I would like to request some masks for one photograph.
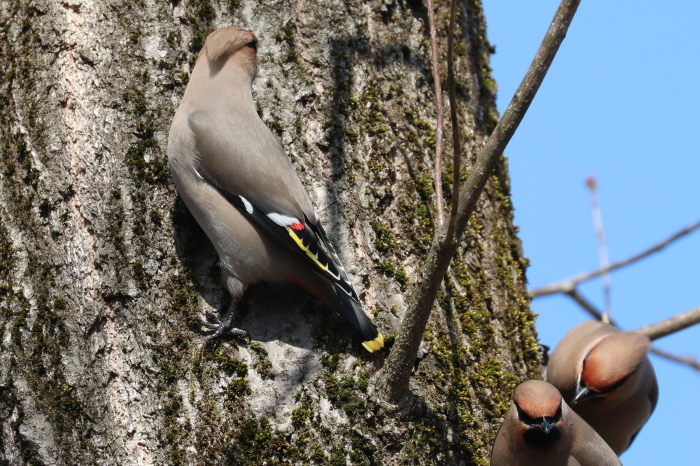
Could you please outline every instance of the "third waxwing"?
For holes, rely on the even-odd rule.
[[[351,284],[291,163],[277,139],[259,117],[252,96],[252,84],[257,71],[257,39],[252,32],[235,27],[223,27],[208,36],[196,62],[182,100],[172,122],[168,143],[169,166],[178,191],[188,208],[214,245],[220,257],[223,280],[233,299],[233,303],[220,323],[202,323],[217,330],[209,339],[227,332],[246,337],[248,332],[231,328],[235,307],[248,285],[261,281],[272,282],[290,281],[302,286],[339,313],[349,325],[355,336],[370,353],[383,347],[383,338],[363,310],[357,294]]]
[[[627,450],[642,427],[651,415],[658,400],[658,387],[654,369],[647,355],[651,342],[646,336],[633,332],[620,332],[615,326],[599,321],[585,321],[569,331],[552,352],[547,369],[547,380],[560,390],[564,398],[580,416],[594,428],[618,455]]]
[[[558,390],[549,383],[537,380],[531,380],[522,383],[515,389],[511,406],[497,434],[492,453],[491,466],[621,466],[619,459],[601,437],[564,402]]]

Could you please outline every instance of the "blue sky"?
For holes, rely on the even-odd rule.
[[[566,38],[530,110],[507,149],[517,218],[526,255],[532,260],[528,275],[529,287],[536,287],[599,268],[599,259],[585,178],[594,174],[599,184],[598,192],[611,262],[623,259],[646,248],[700,219],[700,162],[697,137],[700,114],[695,110],[700,104],[700,2],[682,1],[675,2],[583,0]],[[666,318],[700,305],[700,233],[694,233],[657,255],[612,274],[612,316],[628,330]],[[693,417],[700,417],[700,375],[690,369],[653,357],[660,386],[660,401],[653,416],[622,460],[626,466],[673,464],[699,464],[695,444],[700,438]],[[558,0],[484,0],[489,39],[498,49],[491,61],[499,88],[498,106],[502,113],[524,74],[558,6]],[[556,296],[533,301],[541,342],[552,345],[587,316],[566,297]],[[700,355],[700,326],[657,340],[657,347],[677,353]],[[580,290],[601,308],[603,304],[602,283],[594,280]]]

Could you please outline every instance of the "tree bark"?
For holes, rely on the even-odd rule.
[[[216,27],[232,24],[252,30],[259,38],[259,75],[253,88],[261,117],[282,140],[366,306],[390,344],[406,308],[405,300],[433,237],[435,212],[431,169],[435,146],[434,100],[426,10],[420,2],[395,0],[263,2],[240,0],[169,2],[150,0],[0,1],[0,344],[0,464],[486,464],[496,431],[517,382],[539,374],[538,348],[524,280],[526,264],[513,224],[506,161],[501,161],[470,221],[432,313],[412,379],[410,409],[399,414],[384,410],[367,392],[369,378],[382,366],[389,349],[370,355],[350,339],[343,322],[324,305],[293,285],[252,285],[239,307],[246,311],[236,325],[252,333],[252,345],[228,339],[203,351],[204,332],[189,317],[224,310],[229,298],[220,280],[215,250],[177,196],[167,169],[166,143],[170,123],[203,40]],[[479,2],[464,0],[458,7],[459,42],[455,48],[458,109],[466,173],[496,122],[495,87],[488,63],[491,51]],[[436,23],[441,56],[445,57],[448,2],[436,2]],[[448,203],[454,174],[448,162],[442,176]]]

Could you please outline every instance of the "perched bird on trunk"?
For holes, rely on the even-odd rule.
[[[182,100],[172,122],[168,143],[169,166],[178,191],[188,208],[214,245],[220,257],[223,280],[234,301],[222,320],[216,323],[200,322],[216,331],[209,339],[218,337],[226,332],[244,338],[249,335],[244,330],[231,328],[236,304],[249,284],[260,282],[293,282],[302,286],[340,314],[349,325],[354,337],[370,352],[383,348],[383,337],[364,312],[358,297],[330,242],[306,192],[279,142],[257,114],[251,87],[257,71],[257,39],[252,32],[234,27],[223,27],[209,35],[198,57]]]
[[[530,380],[520,384],[514,391],[511,406],[497,434],[492,453],[490,466],[621,466],[619,459],[601,437],[564,402],[558,390],[547,382],[536,380]]]
[[[594,428],[618,455],[627,450],[654,410],[658,397],[658,384],[652,364],[647,355],[651,342],[646,336],[633,332],[620,332],[615,326],[599,321],[585,321],[569,331],[552,352],[547,369],[547,380],[560,390],[564,398],[580,416]]]

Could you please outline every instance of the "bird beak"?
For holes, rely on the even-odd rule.
[[[573,405],[581,403],[594,398],[598,396],[599,394],[591,390],[588,387],[582,386],[578,388],[576,393],[571,403]]]
[[[542,420],[544,421],[540,424],[540,428],[545,434],[549,434],[552,429],[554,426],[555,425],[545,420]]]

